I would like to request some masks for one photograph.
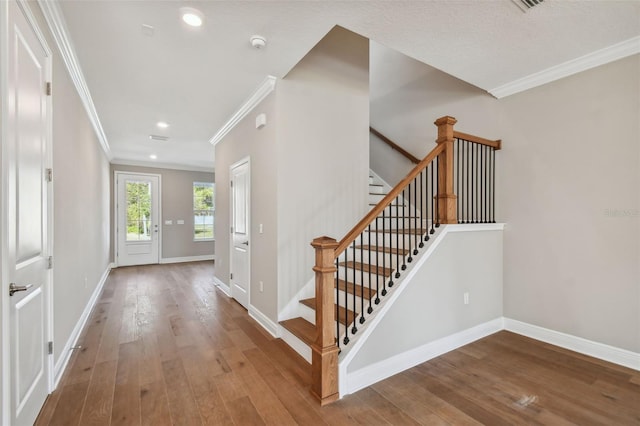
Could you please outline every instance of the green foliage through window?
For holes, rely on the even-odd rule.
[[[214,184],[209,182],[193,182],[194,225],[194,240],[205,240],[214,238]]]
[[[126,181],[127,201],[127,241],[149,241],[151,238],[151,186],[149,182]]]

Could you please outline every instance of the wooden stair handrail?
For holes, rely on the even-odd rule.
[[[493,148],[497,150],[501,150],[501,140],[499,139],[494,141],[477,136],[457,131],[454,130],[453,134],[454,138],[461,139],[472,142],[488,146]]]
[[[338,257],[367,227],[397,196],[399,196],[405,187],[445,149],[443,144],[437,146],[407,174],[405,178],[396,185],[370,212],[341,239],[335,250],[334,257]]]
[[[406,158],[410,161],[415,164],[419,164],[420,160],[404,149],[391,140],[387,137],[372,127],[369,127],[371,133],[373,134],[381,140]]]

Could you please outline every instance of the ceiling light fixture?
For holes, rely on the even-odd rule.
[[[149,157],[149,158],[154,160],[157,159],[157,155],[153,154],[152,153]]]
[[[162,121],[160,121],[156,123],[157,127],[165,129],[169,127],[169,123]]]
[[[204,19],[204,15],[198,10],[194,8],[188,7],[182,7],[180,11],[182,19],[187,25],[195,27],[200,27],[202,24]]]
[[[258,35],[254,35],[250,38],[250,42],[253,47],[259,50],[260,49],[264,48],[266,45],[266,38],[262,36]]]

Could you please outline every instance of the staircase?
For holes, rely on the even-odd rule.
[[[336,334],[341,342],[353,342],[358,335],[353,329],[361,326],[360,319],[364,319],[373,312],[373,306],[381,303],[395,284],[393,278],[398,267],[406,264],[410,257],[409,240],[427,232],[419,213],[416,217],[403,216],[411,207],[407,201],[399,195],[384,212],[378,215],[377,222],[381,225],[377,232],[369,232],[357,240],[347,252],[347,258],[338,262],[339,277],[334,284],[338,304],[334,304],[334,317]],[[316,338],[315,318],[316,314],[316,297],[299,300],[299,317],[289,319],[279,322],[283,327],[305,344],[311,346]],[[369,178],[369,204],[372,209],[386,196],[391,188],[371,171]]]
[[[495,223],[495,151],[501,149],[501,141],[494,141],[455,131],[453,127],[457,120],[448,116],[437,119],[438,135],[436,147],[409,172],[393,189],[371,174],[369,180],[369,194],[370,212],[340,241],[327,237],[315,238],[311,244],[315,250],[315,297],[299,300],[299,316],[281,321],[281,326],[294,336],[295,342],[288,342],[299,351],[304,346],[311,349],[312,377],[311,393],[324,405],[338,399],[338,367],[352,348],[356,347],[368,324],[384,321],[384,317],[374,318],[394,290],[409,274],[417,258],[427,252],[427,247],[441,224],[468,223]]]

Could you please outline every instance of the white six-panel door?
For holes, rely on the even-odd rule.
[[[3,298],[9,301],[9,350],[2,353],[9,358],[10,389],[9,394],[9,424],[22,425],[33,424],[47,396],[50,367],[47,341],[49,334],[48,294],[50,290],[50,274],[48,268],[49,242],[48,216],[50,212],[49,187],[47,172],[48,162],[48,118],[49,110],[46,91],[46,83],[50,75],[50,55],[27,18],[22,6],[11,0],[8,6],[8,61],[6,102],[2,105],[6,109],[7,127],[2,149],[4,190],[2,195],[4,228],[6,232],[6,250],[2,265],[6,270],[6,282],[2,283]]]

